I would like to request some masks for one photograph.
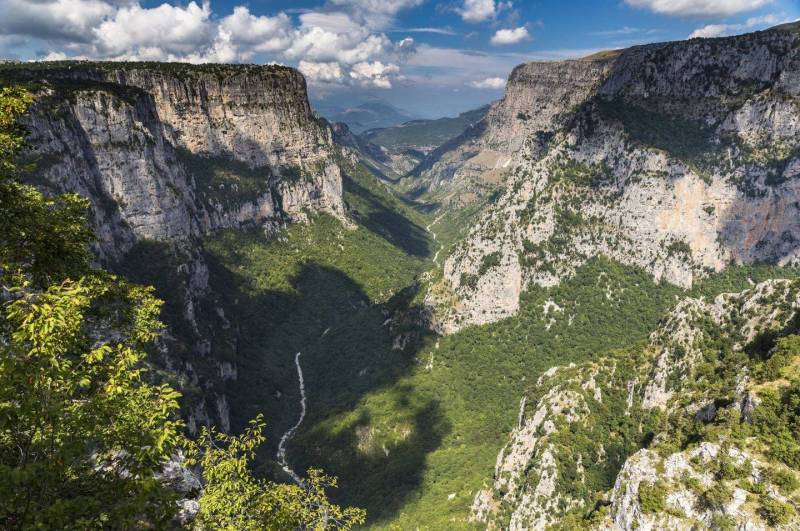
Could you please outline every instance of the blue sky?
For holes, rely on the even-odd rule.
[[[472,0],[224,0],[168,2],[148,0],[0,0],[0,56],[15,59],[76,58],[163,60],[201,62],[277,62],[297,67],[307,76],[313,99],[350,104],[376,96],[424,117],[451,115],[501,97],[505,79],[513,66],[529,60],[579,57],[603,49],[626,47],[642,43],[745,33],[800,18],[800,0],[576,0],[572,1]]]

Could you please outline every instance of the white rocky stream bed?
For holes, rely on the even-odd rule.
[[[426,231],[432,235],[433,241],[437,243],[439,247],[438,248],[433,258],[433,261],[436,266],[439,266],[438,259],[439,254],[443,247],[441,243],[437,241],[437,234],[430,228],[437,223],[444,215],[446,214],[442,213],[434,219],[431,223],[426,226]]]
[[[276,456],[278,462],[286,473],[290,475],[295,482],[299,485],[302,483],[302,479],[289,465],[286,459],[286,446],[302,423],[306,414],[306,398],[303,374],[300,362],[301,353],[297,352],[295,358],[295,363],[297,370],[300,394],[300,398],[301,413],[296,423],[288,430],[284,433],[279,442],[278,450]]]

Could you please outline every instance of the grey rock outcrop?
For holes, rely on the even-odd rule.
[[[518,424],[497,456],[494,477],[475,495],[471,515],[473,521],[487,524],[490,529],[539,530],[560,523],[568,512],[588,513],[599,499],[607,509],[603,518],[595,519],[592,529],[622,530],[645,529],[658,530],[712,528],[723,516],[737,529],[767,529],[740,484],[714,473],[722,447],[734,467],[742,468],[740,476],[754,484],[761,483],[770,496],[782,502],[788,501],[771,482],[768,470],[787,468],[756,443],[746,441],[708,440],[683,450],[675,448],[670,431],[654,433],[649,449],[636,446],[625,450],[624,439],[640,437],[647,415],[656,413],[688,418],[695,422],[712,422],[713,418],[704,418],[717,397],[712,385],[699,385],[695,370],[710,337],[730,340],[732,350],[742,352],[759,333],[778,333],[790,323],[800,307],[800,282],[770,279],[740,293],[723,294],[711,300],[688,298],[679,302],[662,320],[639,359],[630,355],[602,357],[581,364],[550,368],[538,379],[530,397],[522,399]],[[754,396],[759,387],[749,379],[747,366],[735,367],[737,386],[731,403],[721,400],[713,413],[747,420],[759,406]],[[642,507],[641,485],[656,486],[664,492],[664,508]],[[703,493],[720,482],[732,494],[724,506],[718,508],[704,502]],[[592,478],[608,474],[616,478],[605,493],[587,487]],[[795,529],[800,523],[795,515],[786,529]],[[628,433],[622,426],[636,418]]]
[[[608,58],[583,59],[558,62],[532,62],[517,66],[509,76],[504,97],[492,105],[484,119],[466,130],[463,134],[430,153],[414,171],[418,180],[428,189],[448,202],[454,201],[463,202],[463,196],[486,186],[501,183],[514,169],[515,156],[532,137],[541,144],[550,135],[566,125],[573,111],[598,91],[612,64]]]

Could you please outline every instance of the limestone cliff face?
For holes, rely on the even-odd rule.
[[[80,192],[91,199],[101,254],[118,258],[139,238],[171,241],[206,234],[217,229],[280,219],[304,219],[304,210],[323,211],[343,218],[341,173],[336,158],[337,152],[329,126],[315,118],[308,104],[303,77],[293,69],[274,66],[192,66],[186,65],[60,63],[43,66],[7,65],[2,73],[8,78],[42,83],[38,101],[27,120],[34,158],[40,161],[36,176],[55,190]]]
[[[602,253],[623,263],[641,266],[658,278],[686,287],[709,270],[719,271],[728,263],[772,262],[780,264],[797,263],[800,234],[800,32],[791,26],[738,37],[650,45],[564,63],[533,63],[517,68],[510,78],[505,98],[489,113],[479,134],[442,155],[437,165],[450,160],[447,176],[485,176],[502,170],[502,195],[445,261],[443,285],[432,290],[429,300],[439,306],[439,321],[446,332],[469,323],[486,323],[512,315],[518,308],[520,292],[531,284],[554,285],[591,257]]]
[[[613,63],[610,58],[602,57],[557,62],[531,62],[516,67],[509,76],[505,95],[492,109],[486,120],[486,129],[481,139],[483,144],[500,152],[512,154],[520,150],[526,139],[532,135],[547,135],[565,126],[575,108],[581,105],[597,92],[602,81],[606,78]]]
[[[485,186],[499,183],[511,172],[515,155],[531,137],[542,142],[552,133],[565,125],[575,107],[583,103],[597,91],[611,64],[607,58],[556,62],[533,62],[517,66],[510,75],[504,97],[492,105],[485,118],[458,137],[432,152],[415,170],[420,183],[449,202],[456,197]]]
[[[176,70],[142,68],[114,69],[104,75],[107,80],[121,85],[137,87],[151,96],[161,120],[168,125],[175,141],[193,153],[214,156],[225,156],[245,162],[254,167],[300,165],[314,162],[329,155],[332,131],[315,120],[308,102],[304,77],[293,69],[274,66],[259,67],[227,65],[218,71],[201,68],[180,67]]]
[[[106,91],[83,91],[75,94],[73,100],[47,101],[36,106],[26,122],[35,160],[39,160],[37,175],[46,187],[61,191],[75,192],[89,199],[101,256],[118,257],[139,238],[160,240],[185,239],[200,232],[200,217],[196,204],[192,180],[178,160],[175,148],[165,137],[164,126],[149,101],[142,95],[129,103]]]

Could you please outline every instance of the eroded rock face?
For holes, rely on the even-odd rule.
[[[740,293],[723,294],[712,300],[687,298],[679,302],[659,324],[640,358],[628,353],[547,370],[531,389],[534,396],[521,401],[518,425],[511,433],[507,444],[498,454],[494,477],[475,496],[471,517],[493,529],[545,529],[560,522],[569,512],[587,513],[599,499],[607,509],[593,524],[594,529],[621,530],[645,529],[656,530],[707,528],[718,526],[723,519],[738,529],[767,529],[739,479],[760,485],[768,495],[782,503],[791,501],[772,482],[769,470],[788,470],[783,464],[763,454],[763,446],[724,439],[703,441],[684,450],[673,449],[672,432],[655,431],[646,449],[634,442],[659,424],[648,424],[652,414],[686,416],[700,422],[712,422],[717,415],[727,415],[747,421],[759,405],[747,366],[736,367],[733,400],[716,400],[713,390],[697,384],[695,369],[702,356],[701,349],[712,338],[730,344],[733,351],[742,351],[759,334],[783,331],[800,308],[800,282],[770,279]],[[663,490],[663,505],[642,503],[647,488]],[[722,505],[714,505],[705,493],[713,487],[726,494]],[[607,475],[617,478],[604,489],[595,479]],[[723,460],[733,472],[723,476],[718,471]],[[795,529],[800,523],[795,515],[786,529]]]
[[[574,108],[582,105],[597,92],[613,64],[613,56],[607,57],[598,56],[584,59],[553,62],[532,62],[517,66],[510,74],[505,94],[487,116],[486,131],[482,139],[485,144],[505,153],[513,154],[522,148],[526,139],[533,135],[542,136],[556,131],[565,126],[570,118]]]
[[[684,376],[690,373],[701,358],[701,342],[703,338],[702,322],[711,322],[722,330],[736,329],[736,345],[741,348],[752,341],[758,333],[770,330],[779,330],[789,322],[796,308],[800,307],[796,285],[782,280],[764,281],[742,294],[735,293],[721,294],[712,301],[690,298],[680,302],[650,337],[650,343],[656,353],[642,396],[642,407],[646,409],[665,409],[674,393],[680,390],[683,378],[674,378],[675,373]]]
[[[343,218],[342,183],[332,131],[324,122],[315,118],[309,106],[303,77],[293,69],[274,66],[209,66],[124,64],[61,63],[44,68],[28,69],[23,64],[6,67],[13,77],[38,81],[45,85],[27,121],[34,156],[40,161],[36,176],[56,191],[75,191],[91,199],[100,255],[119,257],[138,239],[172,241],[205,234],[218,229],[280,218],[304,220],[306,210],[324,212]]]
[[[200,232],[200,220],[191,179],[177,159],[175,148],[165,136],[164,124],[159,120],[156,109],[143,98],[132,104],[122,101],[116,95],[103,91],[84,91],[74,95],[73,101],[63,100],[39,104],[28,118],[29,140],[36,157],[53,162],[36,176],[57,190],[77,193],[89,199],[100,251],[103,255],[118,256],[140,238],[160,240],[185,239]]]
[[[721,480],[712,473],[720,460],[727,460],[732,466],[744,469],[743,482],[761,484],[770,497],[782,503],[791,502],[769,478],[772,465],[749,452],[736,447],[704,442],[695,448],[670,454],[665,457],[648,450],[641,450],[627,459],[618,477],[610,497],[610,514],[592,528],[599,530],[618,531],[649,530],[690,530],[699,528],[713,529],[720,527],[720,522],[727,522],[731,529],[758,531],[777,528],[759,518],[747,491],[741,487],[742,483]],[[642,506],[640,490],[655,484],[664,491],[666,511],[654,511]],[[728,497],[718,506],[710,505],[703,493],[724,484]],[[800,523],[799,519],[794,517],[777,529],[795,529]]]
[[[445,198],[485,184],[495,184],[502,181],[514,168],[515,156],[531,137],[541,141],[565,125],[573,108],[582,104],[598,90],[611,63],[605,58],[556,62],[533,62],[518,66],[511,72],[504,97],[492,106],[484,119],[457,138],[431,153],[416,170],[417,177],[430,190],[443,192]]]
[[[442,331],[455,331],[467,324],[489,323],[516,313],[521,292],[531,285],[555,285],[594,255],[603,254],[625,264],[640,266],[657,278],[686,288],[709,271],[719,271],[730,263],[773,262],[781,265],[798,263],[800,233],[800,112],[798,80],[800,76],[800,34],[794,29],[777,29],[728,39],[698,40],[638,47],[616,53],[560,63],[531,63],[517,68],[511,76],[504,99],[493,107],[477,132],[441,154],[430,170],[432,185],[448,186],[462,176],[502,182],[502,194],[444,262],[444,280],[431,293],[447,293],[448,300],[431,296]]]
[[[585,480],[584,456],[580,453],[574,454],[557,442],[564,427],[573,425],[588,426],[596,421],[595,412],[609,397],[604,397],[602,388],[615,388],[614,395],[624,388],[624,380],[630,377],[629,371],[619,369],[615,360],[602,359],[595,363],[552,368],[538,379],[536,387],[541,396],[528,402],[524,397],[521,403],[519,424],[511,433],[509,442],[498,454],[493,481],[490,487],[485,487],[476,494],[472,509],[472,521],[488,523],[490,528],[519,530],[544,529],[556,523],[562,515],[571,510],[585,508],[586,498],[564,489],[564,463],[569,460],[574,466],[574,482],[582,484]],[[606,460],[604,447],[600,444],[587,463],[601,463]]]
[[[327,154],[325,150],[330,148],[332,132],[314,119],[308,102],[304,78],[294,69],[273,66],[259,67],[226,65],[222,71],[208,71],[202,68],[181,70],[174,72],[164,69],[135,68],[115,69],[105,74],[105,78],[121,85],[137,87],[151,96],[161,120],[171,128],[177,143],[194,153],[216,156],[227,156],[255,167],[270,166],[274,167],[311,162]]]

